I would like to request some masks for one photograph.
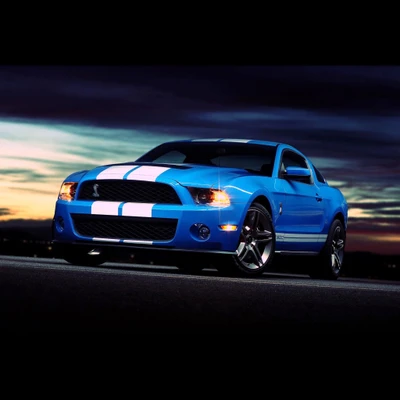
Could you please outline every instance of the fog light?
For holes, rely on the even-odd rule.
[[[192,238],[197,241],[205,241],[209,239],[211,234],[211,232],[210,228],[206,225],[202,223],[196,223],[192,225],[191,226],[189,231]]]
[[[194,239],[204,241],[209,239],[210,235],[210,228],[204,224],[200,223],[196,223],[192,225],[190,229],[190,233]]]
[[[199,230],[199,237],[204,240],[208,239],[210,235],[210,229],[205,225],[200,225]]]

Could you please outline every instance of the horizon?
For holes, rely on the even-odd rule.
[[[287,143],[296,147],[312,160],[330,184],[343,192],[349,204],[349,218],[347,251],[369,251],[379,254],[398,254],[400,247],[400,116],[400,67],[318,66],[275,67],[225,66],[204,67],[140,66],[121,67],[85,66],[8,66],[0,68],[0,197],[0,228],[21,225],[28,229],[52,219],[57,195],[63,179],[73,172],[105,164],[132,161],[160,143],[171,140],[217,137],[259,139]]]

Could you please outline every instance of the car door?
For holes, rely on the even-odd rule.
[[[314,180],[314,175],[311,170],[311,166],[302,155],[289,149],[287,149],[282,152],[277,183],[280,192],[283,196],[283,201],[280,207],[280,213],[276,223],[277,240],[280,244],[281,250],[292,251],[317,251],[319,248],[320,233],[324,223],[324,212],[321,198]],[[288,179],[285,175],[286,167],[299,167],[309,169],[310,177],[294,178]]]

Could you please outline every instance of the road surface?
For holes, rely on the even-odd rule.
[[[376,281],[365,279],[341,278],[337,281],[312,280],[307,275],[265,274],[258,278],[236,278],[219,276],[216,270],[205,270],[199,275],[185,275],[173,267],[111,263],[107,263],[100,267],[83,267],[73,266],[60,259],[46,259],[6,256],[0,256],[0,328],[2,333],[12,333],[16,335],[29,335],[33,333],[104,333],[160,335],[170,334],[251,335],[287,334],[292,335],[305,334],[310,335],[343,334],[353,338],[378,333],[400,333],[400,281]]]

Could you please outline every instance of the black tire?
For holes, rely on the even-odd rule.
[[[105,255],[101,254],[97,255],[90,255],[85,252],[81,250],[77,250],[71,249],[71,254],[65,255],[63,256],[64,260],[71,264],[75,265],[86,266],[98,266],[106,262],[107,261]]]
[[[346,232],[341,221],[335,218],[330,228],[326,242],[321,252],[311,264],[309,275],[311,278],[333,280],[337,280],[341,273],[343,264],[346,239]]]
[[[236,252],[237,254],[229,258],[225,264],[216,266],[219,272],[227,275],[236,274],[244,276],[257,276],[268,270],[272,266],[272,262],[275,250],[275,232],[271,216],[267,209],[262,205],[258,203],[253,203],[248,210],[242,227],[238,246]]]

